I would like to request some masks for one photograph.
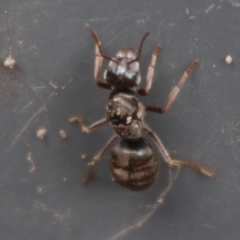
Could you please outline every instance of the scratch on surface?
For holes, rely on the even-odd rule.
[[[168,184],[164,191],[159,195],[155,204],[148,206],[146,206],[150,208],[150,211],[149,211],[134,223],[128,227],[123,229],[109,239],[110,240],[115,240],[133,230],[140,227],[148,221],[153,215],[159,207],[161,207],[164,201],[166,196],[171,189],[173,185],[173,183],[178,177],[180,169],[178,166],[177,169],[173,176],[172,170],[173,169],[169,168],[169,177]]]
[[[127,13],[127,11],[123,11],[113,18],[109,18],[109,20],[111,20],[108,25],[107,23],[102,29],[102,31],[106,30],[112,25],[116,22],[123,21],[127,19],[133,18],[137,17],[148,18],[148,14],[144,13],[139,13],[132,15],[129,16]],[[157,12],[153,12],[152,14],[157,14],[155,13],[159,14],[160,11],[155,11]]]
[[[158,26],[160,27],[158,28],[162,27],[163,23],[167,20],[165,19],[163,19],[159,24]]]
[[[215,230],[215,227],[210,225],[204,224],[201,226],[207,227],[207,228]]]
[[[93,19],[87,19],[83,21],[85,22],[97,22],[110,20],[110,18],[91,18]]]
[[[118,20],[118,21],[122,21],[127,19],[131,19],[137,17],[146,17],[144,18],[148,17],[149,14],[147,13],[142,12],[134,14],[125,14],[125,12],[124,13],[125,15],[124,16],[122,15],[123,16],[119,15],[117,16]],[[160,12],[161,11],[157,10],[153,12],[151,12],[151,16],[153,16],[155,14],[159,14]]]
[[[61,211],[52,210],[48,209],[47,205],[37,200],[33,203],[33,207],[39,210],[49,212],[53,215],[54,218],[60,221],[61,221],[70,216],[71,212],[70,208],[69,210],[68,208],[67,212],[59,212]]]
[[[45,86],[31,86],[32,90],[36,91],[48,88]]]
[[[190,20],[195,19],[198,17],[196,16],[190,16],[189,20],[190,18]]]
[[[103,31],[107,29],[117,21],[119,21],[118,22],[137,17],[148,17],[149,13],[142,13],[142,12],[134,14],[128,14],[128,11],[122,11],[124,12],[120,12],[116,17],[116,15],[109,17],[99,18],[81,19],[79,19],[75,20],[79,23],[96,22],[106,22],[103,27],[102,30]],[[67,31],[62,32],[59,34],[50,39],[48,37],[47,41],[42,41],[41,44],[38,45],[38,48],[41,47],[45,46],[47,43],[48,45],[52,42],[54,42],[61,37],[69,34],[76,31],[76,28],[72,28]],[[151,16],[156,15],[154,14],[159,14],[162,12],[159,10],[155,10],[157,11],[151,12]],[[25,53],[26,53],[32,50],[32,46],[31,48],[25,49]],[[36,46],[33,48],[37,48]]]
[[[150,19],[148,15],[144,16],[144,17],[137,20],[136,19],[136,23],[140,24],[143,23],[141,24],[148,22]]]
[[[209,144],[215,139],[216,140],[218,139],[214,138],[214,136],[210,136],[209,139],[210,140],[208,140],[203,144],[200,146],[199,146],[198,150],[199,152],[203,151],[204,148],[208,146],[209,146]]]
[[[199,49],[199,47],[194,43],[191,45],[193,46],[197,49]]]
[[[29,172],[31,173],[35,172],[36,168],[36,166],[34,162],[32,157],[32,153],[30,152],[29,152],[27,157],[27,161],[30,163]]]
[[[127,228],[122,230],[118,233],[110,238],[109,240],[113,240],[117,239],[121,236],[125,235],[128,232],[136,228],[137,228],[141,227],[143,223],[144,223],[153,215],[156,210],[156,208],[153,208],[150,212],[149,210],[149,214],[148,212],[139,222],[133,224]]]
[[[210,12],[210,10],[214,8],[216,6],[213,4],[209,6],[205,11],[206,14]]]
[[[234,0],[229,0],[229,1],[233,7],[240,7],[240,3],[238,1]]]
[[[35,101],[33,100],[31,101],[26,105],[23,107],[21,111],[23,111],[31,105],[33,105],[31,104]]]
[[[44,104],[39,108],[37,112],[32,115],[32,116],[23,127],[20,131],[15,138],[15,139],[9,149],[9,152],[18,140],[22,134],[27,128],[32,121],[37,115],[43,111],[46,106],[47,103],[46,103]],[[48,100],[50,100],[55,93],[54,91],[49,97]]]
[[[121,35],[126,29],[125,27],[124,29],[117,34],[109,41],[105,44],[105,46],[109,45],[109,44]]]
[[[169,113],[172,115],[179,115],[190,114],[194,112],[199,113],[208,112],[212,112],[214,110],[233,110],[237,111],[238,109],[238,107],[225,107],[221,108],[223,107],[218,108],[210,107],[212,108],[197,109],[193,109],[182,111],[176,111],[173,113]]]

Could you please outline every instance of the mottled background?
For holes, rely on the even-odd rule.
[[[235,240],[240,238],[239,220],[240,216],[240,113],[239,108],[240,92],[240,0],[203,0],[199,1],[183,0],[151,0],[147,1],[139,0],[120,1],[106,0],[97,1],[89,0],[0,0],[0,57],[1,61],[0,82],[0,238],[6,240],[14,239],[23,240],[108,239],[167,240],[171,239],[196,240],[228,239]],[[145,224],[126,233],[118,238],[114,238],[118,233],[127,229],[144,216],[167,184],[167,169],[159,153],[160,174],[156,184],[144,192],[134,193],[120,187],[111,180],[108,164],[110,150],[104,155],[95,172],[95,177],[86,187],[78,184],[86,170],[87,163],[111,136],[112,132],[110,127],[104,127],[88,135],[81,133],[77,127],[68,123],[68,117],[75,115],[84,116],[87,123],[91,123],[103,117],[109,92],[95,86],[93,79],[94,53],[94,42],[85,26],[88,22],[100,35],[105,53],[111,56],[121,47],[126,46],[137,48],[141,38],[146,31],[152,32],[144,46],[141,61],[141,72],[144,81],[153,46],[161,44],[162,50],[157,62],[153,88],[148,96],[140,99],[146,104],[163,105],[170,91],[192,60],[198,59],[200,64],[188,80],[171,110],[163,116],[149,113],[146,118],[147,122],[158,134],[173,157],[197,162],[216,170],[219,174],[213,179],[207,179],[194,171],[183,169],[166,198],[163,204]],[[12,69],[4,67],[4,61],[9,57],[17,61]],[[37,131],[42,128],[48,131],[43,141],[36,136]],[[61,129],[65,131],[68,137],[65,141],[58,135]],[[233,59],[233,64],[227,64],[224,58],[230,54]]]

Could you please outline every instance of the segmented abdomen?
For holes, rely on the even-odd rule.
[[[122,186],[127,188],[131,190],[139,191],[147,188],[153,184],[156,178],[158,170],[158,162],[156,158],[153,150],[149,143],[145,139],[141,138],[135,141],[123,139],[113,148],[111,156],[110,165],[110,169],[113,177],[116,182]]]

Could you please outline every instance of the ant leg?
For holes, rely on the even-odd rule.
[[[105,118],[98,121],[94,123],[89,126],[86,126],[82,118],[80,117],[73,117],[69,119],[69,122],[74,123],[78,123],[79,127],[80,128],[82,132],[88,133],[95,129],[104,125],[107,123],[108,123],[108,119]]]
[[[156,106],[149,106],[145,107],[145,110],[148,111],[156,112],[162,114],[168,111],[172,105],[180,91],[180,90],[189,76],[190,73],[194,70],[198,63],[198,61],[196,60],[194,61],[193,61],[186,71],[184,73],[177,85],[177,86],[174,87],[170,93],[165,104],[163,108],[160,108]]]
[[[104,55],[103,55],[101,46],[101,42],[96,32],[87,24],[86,25],[86,26],[89,30],[91,32],[92,36],[95,41],[95,57],[94,74],[94,80],[97,85],[98,86],[107,89],[111,89],[111,85],[105,82],[102,82],[98,79],[100,79],[100,74],[102,66],[103,58],[107,59],[111,61],[112,59]]]
[[[88,182],[92,175],[94,169],[96,165],[99,161],[101,157],[112,142],[117,138],[118,138],[118,135],[115,134],[115,135],[110,138],[110,139],[94,157],[92,161],[88,163],[88,167],[87,172],[85,176],[82,180],[81,183],[84,184],[87,182]]]
[[[198,171],[202,174],[208,177],[213,177],[214,175],[215,174],[211,171],[195,163],[190,163],[180,160],[172,160],[169,154],[164,146],[162,142],[156,134],[147,126],[146,126],[143,128],[147,133],[153,140],[159,149],[165,161],[169,166],[170,167],[176,166],[188,168],[194,169]]]
[[[145,88],[142,88],[138,89],[138,94],[143,95],[143,96],[147,95],[150,90],[152,86],[152,83],[155,69],[155,65],[156,63],[157,57],[161,49],[161,48],[159,45],[155,47],[152,54],[151,61],[150,66],[149,64],[146,80],[146,84]]]
[[[143,45],[147,37],[150,33],[151,32],[146,32],[142,38],[137,52],[137,57],[129,62],[128,61],[128,65],[129,65],[134,62],[139,61],[140,57],[141,57],[141,53]]]

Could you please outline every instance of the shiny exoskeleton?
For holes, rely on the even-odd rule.
[[[163,108],[155,106],[144,106],[138,99],[138,95],[146,96],[151,89],[157,56],[160,50],[160,46],[156,46],[153,51],[150,65],[149,65],[146,78],[146,84],[144,88],[140,88],[141,79],[139,65],[139,61],[143,44],[149,33],[148,32],[143,36],[137,52],[130,48],[123,48],[118,51],[115,57],[111,58],[103,54],[100,40],[97,34],[87,25],[95,41],[95,58],[94,79],[96,84],[100,87],[111,90],[111,93],[106,108],[106,117],[96,122],[89,126],[85,125],[81,117],[73,117],[68,120],[71,122],[77,122],[83,132],[89,132],[108,123],[113,127],[115,133],[105,145],[95,156],[92,161],[88,163],[88,170],[86,175],[82,182],[83,183],[87,182],[92,174],[94,168],[109,145],[118,138],[121,139],[112,150],[110,162],[110,169],[114,180],[120,185],[132,190],[142,190],[147,188],[153,184],[157,176],[158,170],[158,163],[156,155],[151,146],[143,136],[143,131],[153,140],[169,167],[175,166],[195,169],[206,176],[210,177],[214,176],[212,172],[195,163],[188,163],[184,161],[176,159],[172,159],[160,139],[147,125],[144,120],[145,112],[150,111],[162,114],[168,111],[172,105],[190,73],[196,66],[198,62],[195,60],[186,70],[178,83],[170,93],[168,98]],[[104,81],[100,81],[100,75],[103,59],[110,60],[109,64],[104,73]]]
[[[122,186],[128,188],[132,190],[142,190],[147,188],[153,184],[157,176],[158,170],[158,162],[155,154],[150,144],[143,138],[140,138],[135,141],[130,141],[125,139],[121,139],[121,140],[112,150],[111,158],[110,163],[110,169],[114,180]]]
[[[123,89],[121,90],[114,90],[111,94],[107,105],[106,112],[106,117],[111,124],[114,130],[120,137],[131,140],[136,140],[141,137],[142,133],[141,133],[143,122],[145,111],[144,106],[138,100],[136,94],[132,91],[128,89]]]

